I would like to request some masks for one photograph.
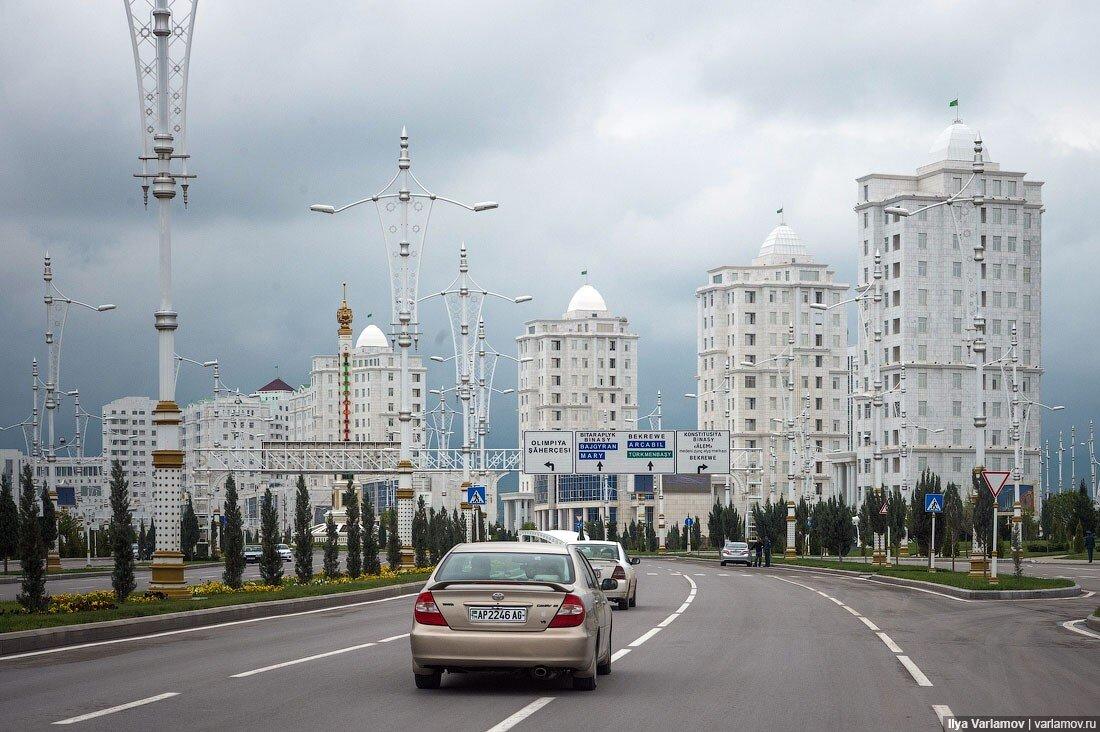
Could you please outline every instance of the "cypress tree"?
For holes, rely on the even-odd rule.
[[[261,578],[265,584],[276,586],[280,584],[283,574],[282,560],[278,553],[277,548],[279,538],[277,519],[273,496],[269,485],[265,490],[261,502],[261,554],[259,564]]]
[[[466,527],[465,522],[459,514],[456,507],[452,512],[452,522],[454,534],[454,540],[452,545],[467,542]]]
[[[217,517],[212,517],[209,529],[209,536],[210,558],[215,561],[219,555],[219,543],[218,538],[219,522]]]
[[[361,518],[364,533],[363,544],[363,559],[362,564],[364,573],[368,575],[378,575],[381,571],[379,555],[380,551],[376,525],[376,519],[374,507],[367,490],[363,491]]]
[[[387,524],[386,551],[388,564],[390,569],[395,571],[400,567],[401,561],[401,543],[398,531],[398,522],[396,510],[391,508],[388,513]]]
[[[47,551],[42,534],[39,511],[30,464],[24,466],[20,477],[21,487],[19,507],[19,553],[22,567],[21,574],[21,592],[16,599],[27,611],[34,612],[45,610],[48,605],[49,599],[46,593],[45,563]]]
[[[147,534],[147,543],[144,549],[144,554],[143,559],[150,560],[155,550],[156,544],[156,536],[155,521],[150,517],[150,525]]]
[[[147,534],[144,520],[141,520],[137,543],[138,547],[138,557],[139,559],[143,557],[144,552],[147,542]]]
[[[382,511],[377,528],[379,547],[388,547],[388,537],[389,509],[387,508]]]
[[[419,568],[427,566],[428,555],[427,518],[426,505],[423,496],[419,496],[417,506],[412,525],[412,543],[414,551],[414,558],[415,566]]]
[[[354,578],[360,577],[362,570],[362,548],[359,503],[352,480],[349,478],[344,500],[347,522],[347,557],[346,562],[348,575]]]
[[[310,500],[303,474],[299,474],[297,481],[295,503],[294,534],[294,547],[295,569],[296,576],[299,583],[305,583],[311,581],[313,574],[313,550],[312,545]]]
[[[133,531],[129,500],[129,484],[125,479],[121,463],[117,460],[112,461],[109,499],[111,511],[110,533],[114,565],[112,573],[112,585],[118,602],[124,602],[136,587],[134,576]]]
[[[234,478],[231,474],[226,478],[223,512],[225,519],[225,526],[223,538],[224,560],[223,582],[234,589],[240,588],[245,565],[244,558],[244,546],[243,521]]]
[[[339,576],[339,555],[338,532],[331,510],[326,517],[326,536],[323,554],[323,572],[325,577],[331,579],[335,578]]]
[[[698,515],[694,517],[694,522],[691,528],[692,547],[694,551],[699,551],[702,547],[701,523]]]
[[[11,477],[5,473],[0,479],[0,555],[3,559],[4,565],[4,572],[8,573],[8,560],[18,556],[19,546],[19,521],[18,508],[14,499]]]
[[[197,545],[199,540],[199,526],[196,514],[195,514],[191,497],[189,496],[182,514],[180,532],[181,550],[184,556],[185,561],[189,561],[194,559]]]

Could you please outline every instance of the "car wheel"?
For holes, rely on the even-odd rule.
[[[440,689],[442,673],[441,671],[435,671],[429,674],[418,674],[414,673],[415,684],[417,689]]]
[[[617,609],[622,610],[626,610],[630,607],[628,599],[625,598],[621,599],[616,600]]]
[[[574,675],[572,678],[572,686],[573,690],[582,691],[594,691],[597,687],[597,677],[599,665],[596,660],[599,650],[599,639],[597,639],[596,647],[593,653],[593,662],[589,669],[591,676],[580,676]]]
[[[720,564],[721,567],[725,567],[726,566],[726,562],[725,561],[721,561]]]
[[[636,585],[634,592],[631,594],[629,602],[629,607],[636,607],[637,603],[636,596]]]
[[[611,629],[609,626],[609,635],[607,645],[607,651],[604,659],[601,660],[597,665],[597,675],[609,675],[611,672],[612,661],[611,642]]]

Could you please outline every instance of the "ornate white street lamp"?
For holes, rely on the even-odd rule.
[[[174,337],[178,316],[172,305],[170,204],[176,193],[177,178],[182,182],[183,201],[186,207],[189,181],[196,176],[187,173],[186,110],[190,49],[198,0],[155,0],[149,13],[149,0],[123,0],[131,35],[138,90],[142,170],[134,176],[140,178],[146,205],[150,188],[157,203],[159,238],[159,306],[154,314],[158,341],[158,402],[152,415],[157,449],[152,452],[154,517],[159,527],[151,571],[150,590],[174,597],[188,596],[180,547],[181,484],[184,456],[179,448],[181,413],[175,400]]]

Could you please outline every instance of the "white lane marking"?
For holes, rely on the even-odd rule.
[[[1100,639],[1100,635],[1084,628],[1077,628],[1077,624],[1085,623],[1087,619],[1081,619],[1079,620],[1072,620],[1061,623],[1062,627],[1079,634],[1096,639]]]
[[[842,606],[846,610],[856,617],[860,617],[859,613],[855,610],[852,608],[848,606]]]
[[[749,577],[752,576],[748,573],[741,573],[740,572],[741,576],[747,577]]]
[[[862,622],[871,630],[877,632],[880,630],[874,623],[867,618],[862,616],[857,616],[861,622]]]
[[[654,627],[636,639],[628,645],[632,648],[639,647],[654,636],[661,631],[661,627]]]
[[[89,720],[170,698],[178,695],[178,692],[167,692],[161,694],[130,702],[94,712],[54,722],[53,725],[67,725]]]
[[[409,637],[410,633],[404,633],[397,635],[393,636],[379,640],[378,643],[385,643],[400,639],[402,638]]]
[[[932,708],[936,715],[942,727],[946,730],[945,721],[946,717],[953,717],[954,715],[949,706],[945,705],[932,705]]]
[[[903,653],[903,650],[884,632],[878,631],[877,635],[889,649],[892,653],[899,654]]]
[[[612,654],[611,659],[613,663],[619,660],[631,652],[631,648],[624,648],[617,651]]]
[[[369,642],[344,648],[270,665],[256,669],[231,675],[230,678],[243,678],[270,671],[319,659],[333,656],[375,646],[376,642]]]
[[[897,658],[910,673],[918,685],[924,687],[930,687],[934,685],[907,655],[898,655]]]
[[[656,576],[659,574],[656,572],[647,572],[646,574],[649,576]]]
[[[827,598],[829,597],[825,592],[818,590],[816,590],[817,594]]]
[[[695,576],[706,576],[706,574],[704,573],[695,573]]]
[[[829,599],[836,604],[842,607],[845,607],[842,601],[839,600],[833,597],[829,597],[828,599]]]
[[[511,729],[546,705],[553,701],[555,697],[542,697],[532,702],[491,728],[486,732],[505,732]]]
[[[679,615],[681,613],[673,613],[665,619],[659,623],[657,627],[665,627],[675,620]]]
[[[728,577],[731,576],[727,573],[719,573],[718,576],[721,577]]]
[[[859,578],[860,580],[893,588],[898,588],[916,591],[939,596],[960,602],[968,603],[976,601],[970,599],[962,598],[947,594],[924,588],[882,582],[869,578]]]
[[[688,607],[690,604],[690,602],[684,602],[678,609],[675,614],[679,614],[684,612]]]
[[[392,597],[370,600],[330,607],[263,617],[240,620],[168,631],[124,638],[92,642],[35,651],[0,656],[0,661],[3,661],[93,647],[151,639],[187,633],[198,632],[250,623],[302,616],[369,605],[399,599],[413,597],[418,593],[408,593]]]

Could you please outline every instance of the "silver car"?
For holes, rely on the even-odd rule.
[[[750,555],[748,544],[744,542],[726,541],[720,552],[720,565],[725,567],[727,563],[740,563],[748,566],[752,566],[752,559]]]
[[[605,592],[608,598],[616,603],[619,610],[626,610],[637,605],[637,577],[634,566],[640,563],[640,557],[628,557],[622,545],[616,541],[586,540],[573,543],[588,559],[601,578],[609,577],[618,581],[618,589]]]
[[[570,675],[574,689],[594,690],[597,676],[611,673],[611,609],[603,592],[616,589],[619,582],[610,578],[598,579],[590,563],[575,547],[540,543],[486,542],[457,545],[443,558],[415,600],[410,638],[413,674],[418,689],[438,689],[443,672],[520,671],[539,679]]]

